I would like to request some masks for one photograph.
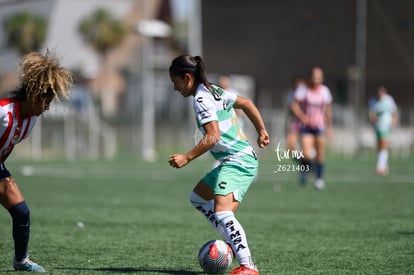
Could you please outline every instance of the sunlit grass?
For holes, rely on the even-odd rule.
[[[207,240],[219,237],[201,215],[193,209],[188,201],[188,195],[193,186],[211,166],[212,161],[206,158],[192,162],[181,170],[169,168],[166,158],[152,164],[130,159],[120,159],[116,161],[80,161],[76,162],[56,161],[31,162],[25,161],[10,161],[7,165],[21,188],[31,209],[32,224],[30,247],[31,258],[43,265],[50,274],[202,274],[196,258],[199,247]],[[326,189],[322,191],[314,190],[311,180],[304,188],[299,186],[296,173],[274,173],[277,159],[262,160],[258,177],[249,191],[237,215],[248,235],[249,245],[256,263],[262,274],[414,274],[414,177],[412,171],[413,159],[393,160],[391,174],[385,178],[376,176],[373,169],[375,161],[372,157],[349,159],[329,157],[326,168]],[[11,271],[13,254],[10,219],[6,210],[0,214],[0,273]]]

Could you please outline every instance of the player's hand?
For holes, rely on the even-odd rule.
[[[268,133],[266,132],[268,131],[262,131],[259,135],[258,140],[257,138],[257,143],[260,148],[264,148],[266,146],[270,143],[270,138]]]
[[[310,126],[310,119],[309,118],[305,116],[302,120],[302,123],[306,126]]]
[[[190,159],[186,156],[188,155],[176,154],[171,154],[169,158],[169,162],[170,166],[178,169],[179,168],[183,167],[189,163],[190,161]]]

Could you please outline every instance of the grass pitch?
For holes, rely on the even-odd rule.
[[[206,240],[220,238],[200,214],[188,202],[188,195],[193,186],[211,166],[212,161],[209,157],[196,160],[183,169],[177,170],[170,168],[166,157],[155,163],[147,163],[132,159],[120,159],[116,161],[49,161],[35,162],[10,160],[6,165],[20,186],[31,210],[31,238],[29,247],[31,258],[45,267],[49,274],[193,274],[203,274],[197,262],[198,249]],[[279,163],[277,158],[262,160],[258,176],[247,195],[237,214],[248,235],[249,245],[261,274],[414,274],[414,187],[413,158],[396,160],[391,159],[391,174],[385,177],[379,177],[374,174],[375,156],[362,155],[353,159],[330,157],[327,161],[325,177],[327,185],[324,191],[316,191],[310,181],[307,186],[299,187],[296,172],[274,173]],[[13,247],[11,237],[11,221],[7,211],[2,210],[0,216],[0,274],[8,274],[12,269]]]

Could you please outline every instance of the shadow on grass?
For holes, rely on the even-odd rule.
[[[142,268],[120,267],[114,267],[92,268],[83,268],[69,267],[67,268],[54,268],[57,270],[79,271],[91,272],[92,271],[102,272],[121,273],[160,273],[176,275],[193,275],[204,274],[190,271],[182,270],[166,270],[160,269]]]
[[[412,236],[410,235],[414,236],[414,231],[397,231],[397,234],[399,235]]]

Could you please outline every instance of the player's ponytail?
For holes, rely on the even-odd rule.
[[[210,87],[210,85],[207,79],[206,74],[205,64],[203,58],[200,56],[195,56],[194,58],[197,64],[197,68],[195,78],[197,82],[202,83],[208,88]]]
[[[195,80],[196,84],[203,83],[206,87],[210,87],[209,83],[206,76],[205,64],[203,58],[200,56],[196,56],[194,57],[190,55],[182,55],[177,57],[173,60],[169,69],[170,77],[177,76],[183,77],[187,73],[192,74]]]

